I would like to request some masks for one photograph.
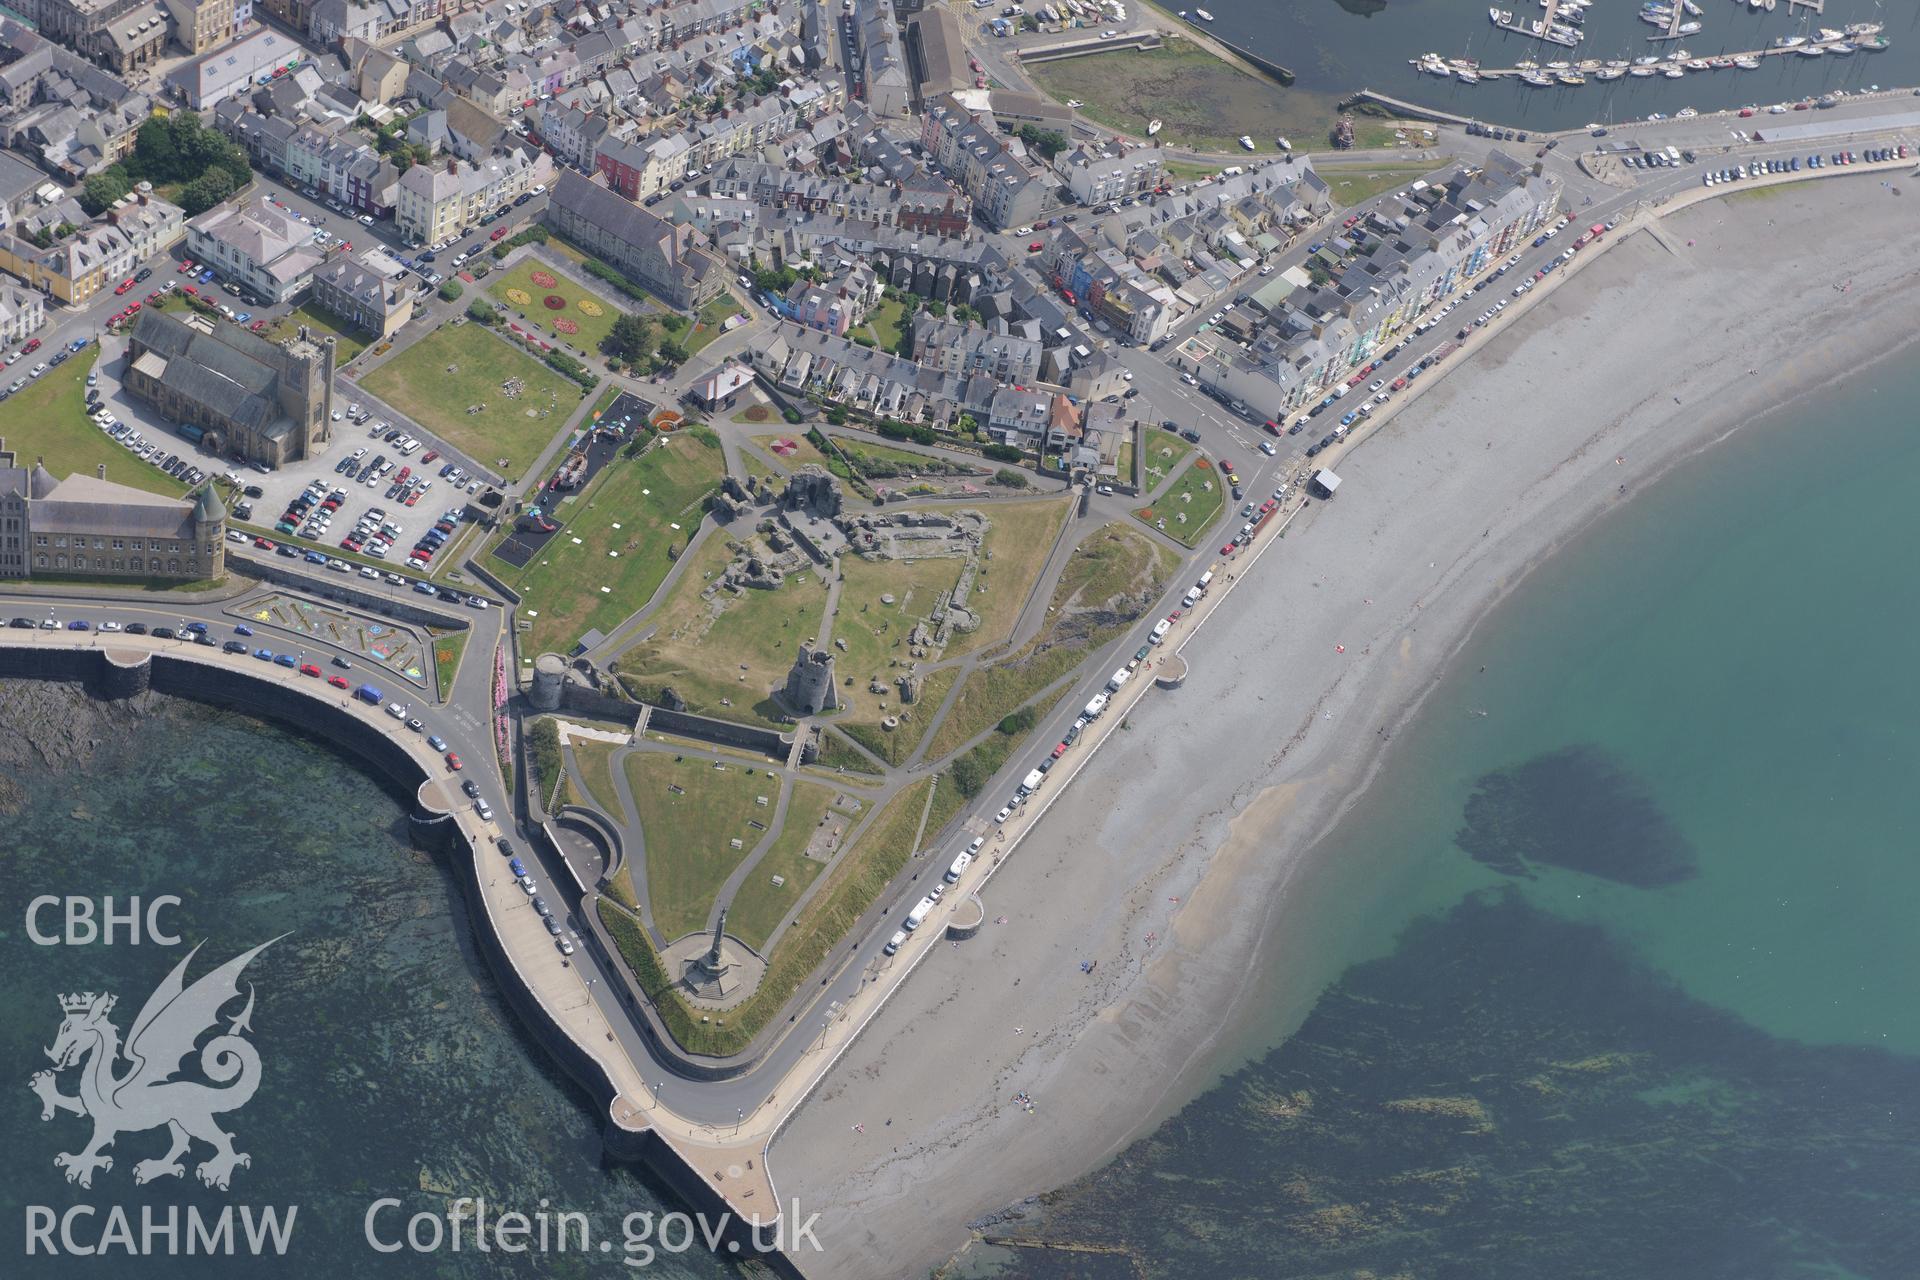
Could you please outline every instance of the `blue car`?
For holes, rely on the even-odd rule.
[[[433,750],[444,753],[448,748],[447,743],[437,735],[429,735],[427,740],[428,744]]]
[[[252,636],[254,633],[251,627],[244,624],[235,624],[234,631],[236,635],[245,636]]]
[[[1357,420],[1358,416],[1357,411],[1350,411],[1341,418],[1341,426],[1350,426]]]
[[[70,621],[66,628],[71,631],[85,631],[90,630],[90,623],[83,620]]]
[[[190,632],[197,633],[203,633],[207,631],[208,627],[206,623],[200,621],[196,621],[188,624],[186,629]]]
[[[262,648],[254,651],[254,657],[261,660],[270,661],[274,660],[274,655],[270,649]]]
[[[511,873],[516,877],[523,876],[527,874],[523,861],[517,857],[512,857],[509,864]]]
[[[215,278],[214,272],[210,269],[205,269],[200,272],[197,278],[201,283],[210,284],[214,282]]]
[[[430,583],[423,581],[414,583],[414,591],[428,595],[433,595],[437,594],[437,589]]]
[[[245,324],[252,320],[252,313],[243,311],[236,314],[235,323]]]
[[[273,661],[278,665],[289,668],[293,668],[297,666],[297,661],[294,656],[281,654],[274,657]]]
[[[309,551],[304,555],[305,562],[325,565],[324,564],[328,561],[325,555],[318,552]]]
[[[91,340],[89,337],[80,337],[72,341],[69,345],[69,349],[77,353],[79,351],[85,348]]]

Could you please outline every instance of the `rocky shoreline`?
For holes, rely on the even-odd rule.
[[[20,778],[27,773],[89,766],[98,750],[130,723],[154,713],[166,700],[148,691],[124,700],[104,701],[91,697],[79,683],[28,680],[0,682],[0,815],[18,814],[25,798]]]

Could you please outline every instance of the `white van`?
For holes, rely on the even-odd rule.
[[[1117,692],[1130,678],[1131,672],[1124,667],[1115,672],[1110,678],[1106,686],[1108,692]]]
[[[1182,598],[1182,607],[1190,609],[1195,606],[1200,598],[1200,589],[1196,586],[1188,590]]]
[[[1085,707],[1083,713],[1088,720],[1097,719],[1105,710],[1109,701],[1109,695],[1103,692],[1095,695]]]
[[[1026,776],[1019,788],[1019,794],[1023,796],[1031,794],[1038,790],[1044,780],[1044,773],[1036,768]]]
[[[1169,619],[1163,618],[1156,623],[1150,636],[1150,643],[1157,645],[1163,642],[1170,629],[1172,624]]]
[[[927,917],[931,912],[936,904],[934,899],[929,896],[921,899],[910,912],[904,923],[904,932],[909,932],[917,928]]]
[[[1207,591],[1214,576],[1213,570],[1209,569],[1202,574],[1195,586],[1195,590],[1202,593]]]
[[[886,955],[895,955],[909,937],[907,929],[896,930],[882,949]]]
[[[944,878],[948,884],[956,883],[973,860],[974,855],[970,852],[961,852],[952,862],[946,872]]]

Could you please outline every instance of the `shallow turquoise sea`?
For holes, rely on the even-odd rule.
[[[1671,473],[1543,567],[1485,621],[1288,907],[1225,1075],[1109,1165],[1061,1191],[1007,1236],[1075,1245],[1074,1251],[975,1247],[954,1268],[966,1276],[1101,1277],[1907,1277],[1920,1268],[1920,771],[1920,584],[1912,553],[1920,526],[1920,372],[1887,365],[1817,404],[1783,412]]]

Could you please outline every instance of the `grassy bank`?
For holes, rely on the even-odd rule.
[[[762,982],[750,998],[713,1022],[703,1022],[679,995],[637,920],[603,897],[597,907],[622,956],[679,1044],[690,1052],[720,1056],[743,1050],[832,950],[906,862],[935,778],[927,778],[900,792],[834,866],[823,886],[776,947]],[[951,804],[935,805],[936,811],[951,811]]]
[[[1271,80],[1251,75],[1187,40],[1172,40],[1158,50],[1123,50],[1030,65],[1026,69],[1043,91],[1058,100],[1080,99],[1080,113],[1089,119],[1138,137],[1144,137],[1149,119],[1163,120],[1156,142],[1205,151],[1239,152],[1238,136],[1248,134],[1256,141],[1255,157],[1279,155],[1275,136],[1292,136],[1298,145],[1319,144],[1332,122],[1331,99],[1283,88]]]

